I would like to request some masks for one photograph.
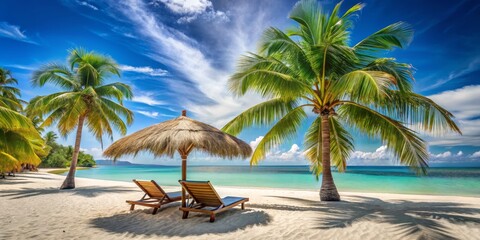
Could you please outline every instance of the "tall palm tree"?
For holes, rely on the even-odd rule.
[[[226,124],[223,130],[231,134],[239,134],[244,128],[256,125],[273,125],[258,145],[251,158],[251,164],[256,164],[265,157],[268,151],[296,135],[301,125],[307,118],[306,109],[313,112],[315,119],[306,132],[304,140],[305,155],[311,163],[311,170],[318,177],[322,174],[320,197],[321,201],[336,201],[340,200],[331,172],[331,163],[340,171],[345,171],[346,163],[354,149],[353,139],[348,130],[355,129],[371,137],[376,137],[381,139],[396,159],[421,173],[425,173],[428,166],[428,154],[426,145],[417,132],[408,127],[415,127],[423,131],[437,133],[451,130],[460,133],[452,114],[431,100],[412,91],[413,71],[409,64],[397,62],[395,59],[382,57],[391,49],[406,47],[412,39],[413,31],[407,24],[400,22],[388,26],[370,35],[353,46],[349,45],[350,30],[353,26],[351,18],[364,6],[358,3],[340,15],[340,3],[335,6],[331,13],[326,12],[318,2],[313,0],[305,0],[296,4],[289,16],[298,26],[285,32],[273,27],[267,29],[260,40],[258,53],[250,53],[241,58],[235,74],[229,79],[229,87],[234,94],[240,96],[250,91],[258,93],[268,100],[245,111]]]
[[[61,189],[70,189],[75,187],[74,177],[79,153],[82,134],[82,130],[85,124],[96,139],[103,145],[102,137],[106,135],[112,139],[113,129],[118,130],[122,135],[126,134],[127,124],[131,124],[133,120],[133,113],[123,106],[123,100],[132,98],[131,88],[127,85],[119,82],[104,85],[105,79],[113,75],[120,76],[119,69],[114,60],[107,56],[77,48],[70,51],[68,59],[68,66],[55,63],[48,64],[33,73],[32,82],[34,86],[43,86],[47,83],[51,83],[61,87],[62,91],[45,96],[41,96],[33,98],[27,108],[27,113],[32,116],[39,116],[45,119],[41,127],[46,127],[55,123],[61,135],[65,136],[76,128],[76,136],[70,169]],[[122,118],[126,118],[126,124]]]
[[[8,105],[9,108],[17,111],[22,109],[22,101],[19,99],[20,95],[20,91],[18,88],[11,86],[15,84],[18,84],[18,81],[14,78],[9,70],[0,67],[0,96],[3,96],[3,100],[4,104]]]

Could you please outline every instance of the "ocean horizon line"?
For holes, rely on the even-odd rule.
[[[275,164],[253,165],[255,166],[236,164],[188,164],[188,166],[192,166],[199,167],[203,166],[208,167],[208,166],[215,167],[221,166],[230,167],[249,167],[253,168],[260,167],[311,167],[307,164],[303,165],[298,164]],[[170,165],[165,164],[143,163],[139,163],[127,161],[117,161],[117,163],[113,162],[112,164],[98,163],[96,165],[114,165],[121,166],[136,165],[153,166],[176,167],[180,167],[181,162],[177,162],[179,163]],[[353,167],[385,167],[398,168],[409,169],[409,166],[395,165],[349,165],[346,169]],[[429,166],[429,168],[480,168],[480,165],[476,166],[452,166]],[[106,160],[102,159],[99,161],[107,161],[111,162],[114,160]],[[129,163],[125,165],[122,163]],[[332,169],[336,169],[333,166]],[[96,162],[99,160],[95,160]]]

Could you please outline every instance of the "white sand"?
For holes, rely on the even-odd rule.
[[[64,177],[46,173],[29,173],[5,180],[0,180],[0,239],[165,239],[191,238],[200,239],[386,239],[480,239],[480,198],[464,197],[341,192],[343,202],[319,203],[318,192],[275,189],[252,189],[217,187],[220,195],[244,196],[251,198],[245,210],[235,209],[217,215],[216,223],[209,223],[206,215],[191,213],[187,220],[182,220],[178,202],[162,209],[155,215],[150,215],[151,209],[138,207],[131,213],[125,199],[139,199],[143,194],[131,183],[77,178],[76,190],[58,190]],[[179,191],[179,187],[166,187],[166,191]]]

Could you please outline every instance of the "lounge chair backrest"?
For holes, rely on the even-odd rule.
[[[194,200],[198,203],[205,204],[203,205],[208,206],[217,207],[223,205],[223,203],[220,197],[213,187],[209,181],[179,181],[184,188]]]
[[[135,180],[134,178],[133,182],[135,182],[139,188],[141,188],[149,197],[154,198],[161,198],[165,196],[166,196],[166,194],[160,186],[153,180],[149,181],[141,180]]]

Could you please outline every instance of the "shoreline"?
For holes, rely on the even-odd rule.
[[[215,223],[208,223],[208,216],[201,214],[191,214],[188,219],[182,221],[178,202],[161,208],[156,215],[151,215],[151,209],[140,207],[131,212],[125,201],[138,199],[144,194],[132,183],[118,181],[81,178],[76,179],[77,188],[70,190],[58,190],[65,176],[47,173],[42,171],[35,173],[24,173],[0,182],[0,208],[4,210],[0,220],[3,224],[0,239],[23,239],[27,238],[48,239],[68,238],[133,239],[182,239],[186,238],[207,239],[262,239],[271,238],[294,239],[315,239],[320,235],[326,238],[347,239],[415,239],[419,238],[436,239],[452,238],[465,239],[476,239],[480,234],[480,198],[466,197],[346,192],[341,191],[342,202],[320,202],[317,191],[274,189],[260,189],[214,186],[220,196],[241,196],[250,198],[244,211],[237,208],[219,214]],[[165,192],[178,191],[180,187],[164,186]]]
[[[371,191],[364,191],[358,190],[358,191],[350,189],[345,190],[339,189],[339,192],[352,193],[350,194],[361,193],[376,194],[409,195],[432,196],[457,197],[463,197],[480,198],[480,194],[476,195],[474,194],[470,195],[466,194],[451,194],[453,195],[437,194],[420,193],[412,192],[393,192]],[[315,192],[318,194],[320,189],[300,188],[274,187],[252,186],[225,185],[217,185],[219,186],[228,188],[249,189],[254,189],[261,190],[265,189],[274,190],[299,191]],[[65,169],[61,168],[39,168],[38,170],[42,172],[63,176],[65,175],[60,175],[68,171],[68,168]],[[112,181],[126,183],[131,183],[131,180],[122,180],[100,179],[96,178],[76,177],[77,179],[80,178],[97,180],[108,181]],[[92,168],[86,167],[80,167],[76,170],[88,170]],[[60,171],[61,170],[66,170],[59,173],[51,173],[56,170]],[[173,187],[177,187],[177,185],[173,185],[163,184],[166,186]],[[151,180],[149,179],[143,179],[146,180]]]

